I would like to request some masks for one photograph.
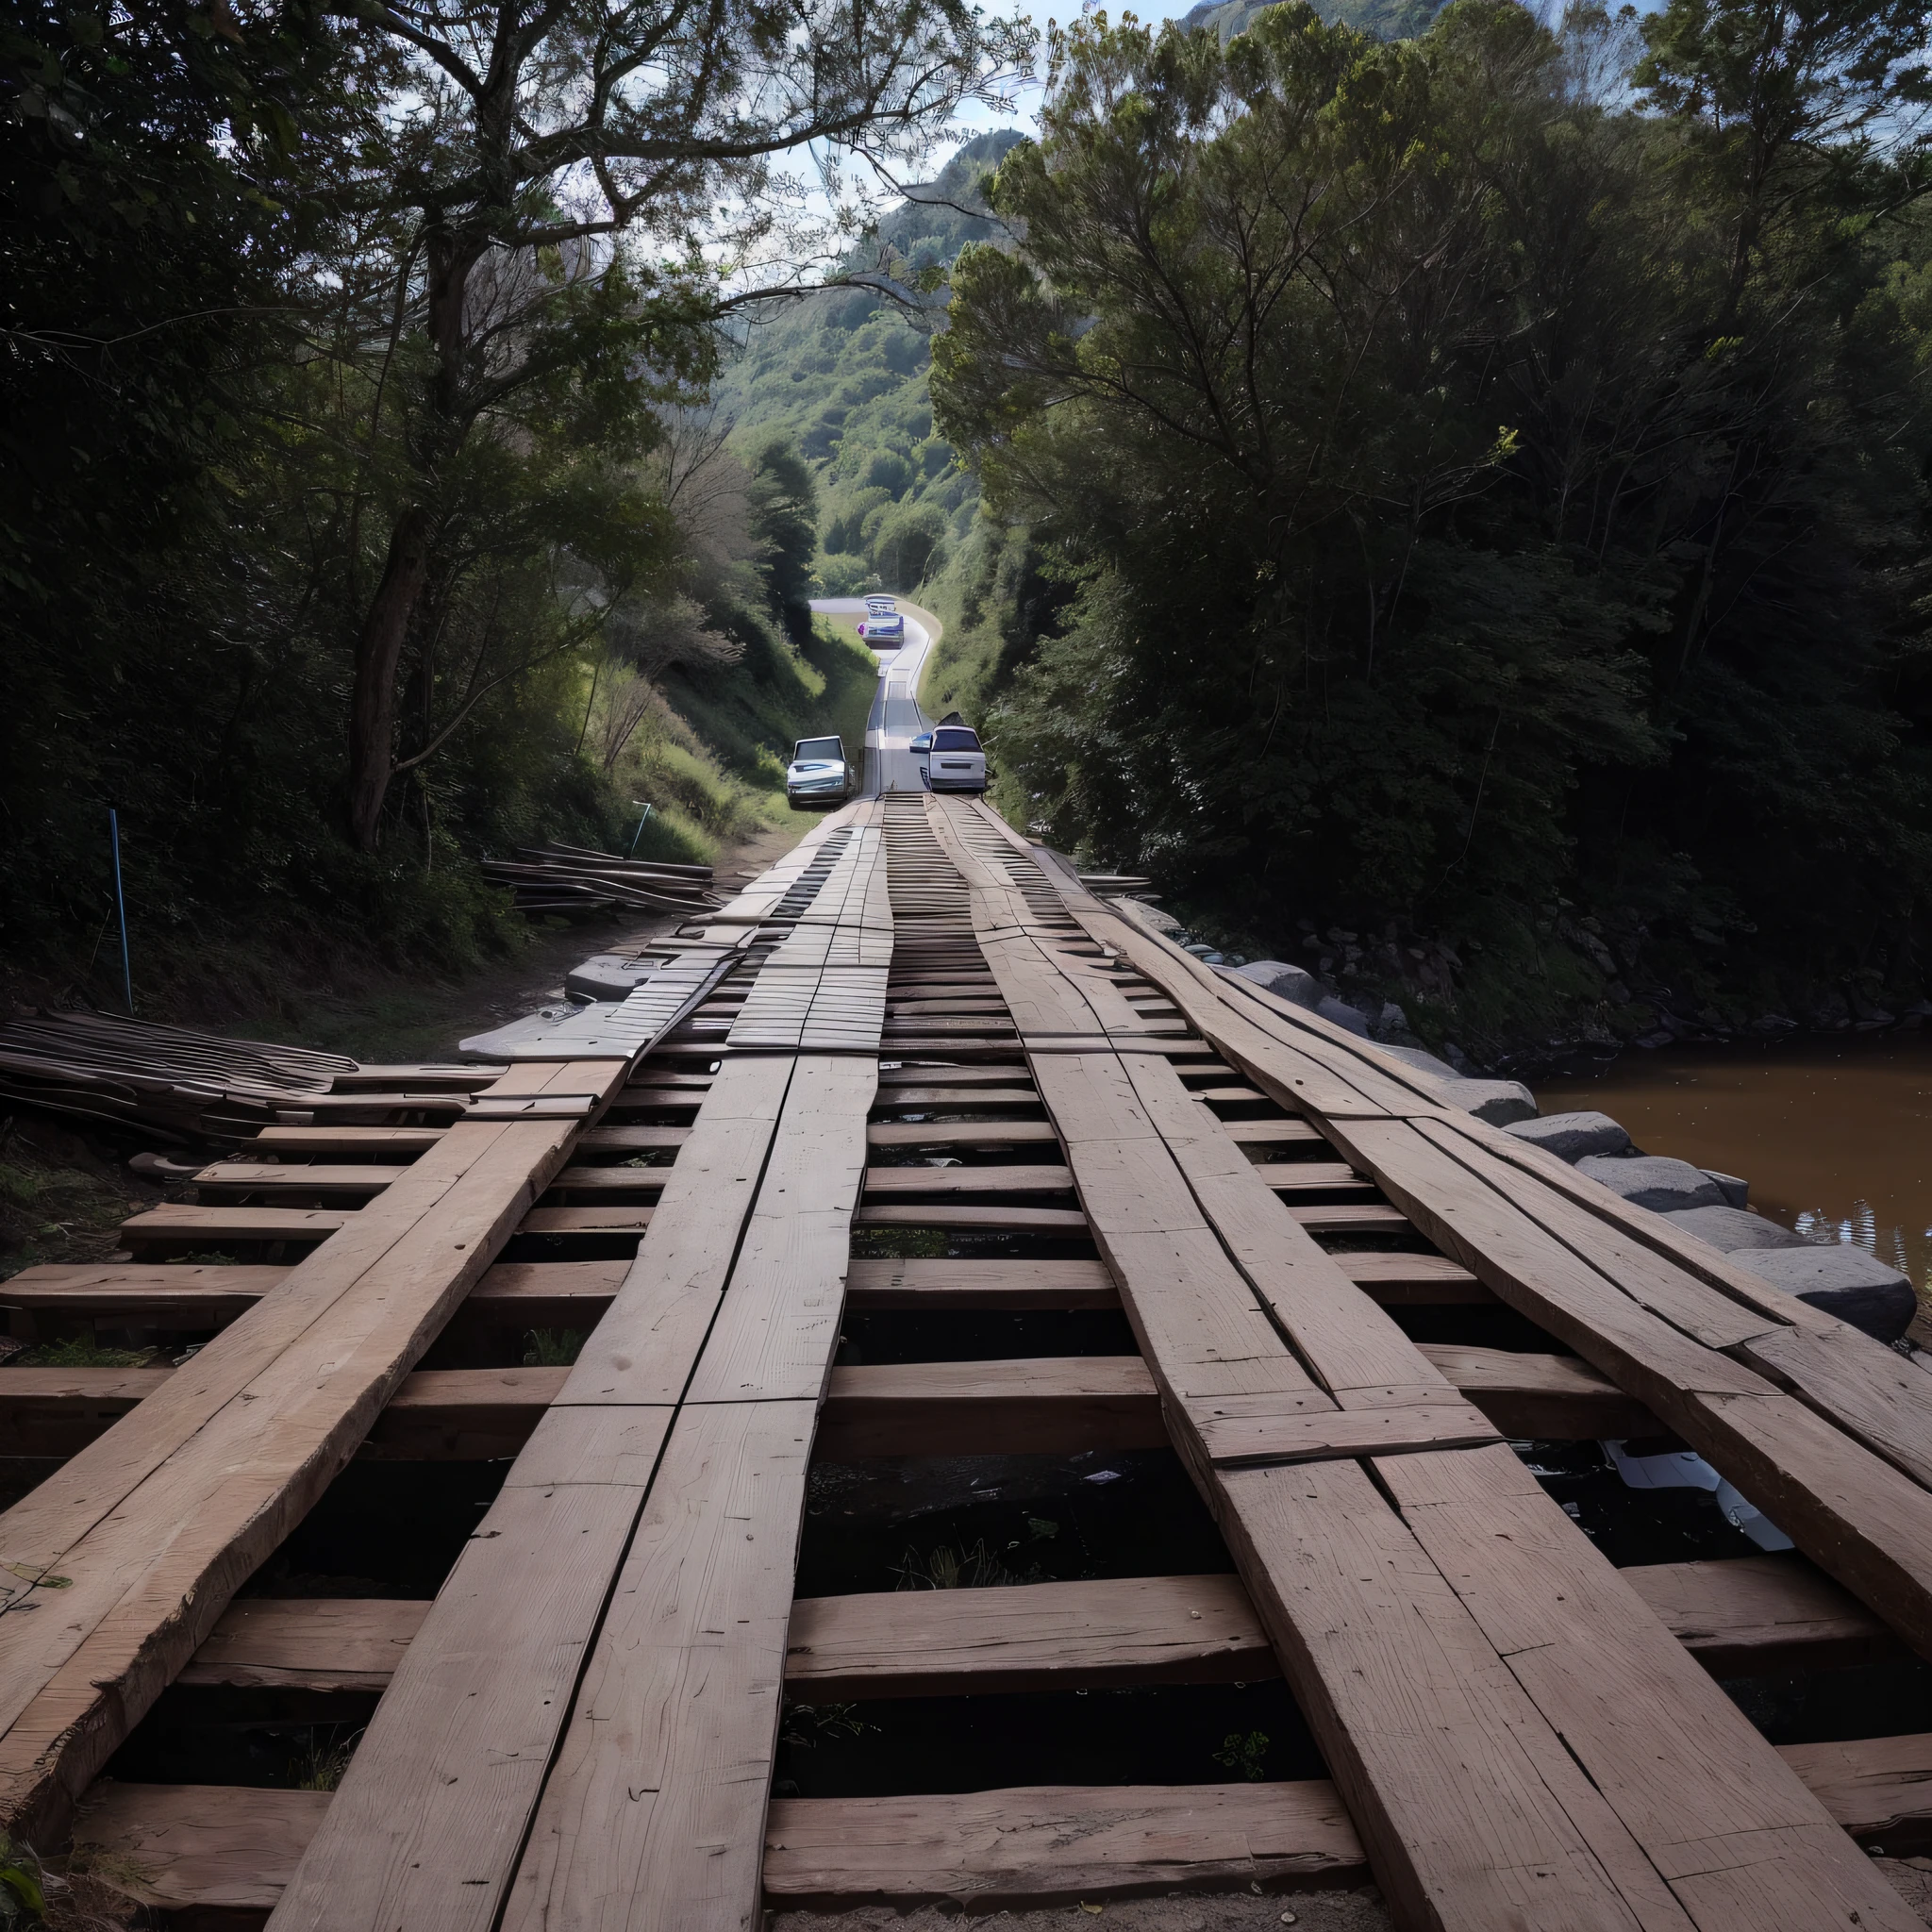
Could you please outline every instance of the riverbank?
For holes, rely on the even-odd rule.
[[[1591,1109],[1615,1118],[1645,1152],[1674,1157],[1700,1168],[1748,1178],[1750,1208],[1808,1241],[1857,1248],[1912,1280],[1924,1305],[1932,1276],[1932,1034],[1912,1030],[1829,1036],[1791,1034],[1772,1041],[1674,1044],[1655,1050],[1574,1056],[1533,1086],[1545,1115]],[[1932,1347],[1932,1324],[1923,1307],[1911,1337]]]

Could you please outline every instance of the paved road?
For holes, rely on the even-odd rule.
[[[905,614],[906,643],[899,651],[879,653],[879,688],[867,722],[864,771],[865,796],[874,796],[882,791],[922,791],[920,760],[907,750],[910,739],[926,728],[927,723],[913,695],[932,640],[924,625]],[[865,607],[863,598],[814,600],[812,609],[830,615],[863,615]]]

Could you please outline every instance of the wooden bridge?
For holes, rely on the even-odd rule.
[[[6,1287],[17,1324],[220,1329],[171,1369],[0,1371],[0,1440],[50,1472],[0,1519],[0,1790],[12,1828],[50,1846],[73,1833],[108,1877],[190,1924],[363,1932],[752,1927],[767,1907],[958,1899],[976,1910],[1191,1887],[1379,1885],[1401,1927],[1906,1932],[1920,1923],[1868,1857],[1932,1847],[1932,1735],[1773,1748],[1717,1681],[1932,1653],[1932,1377],[1449,1102],[1423,1074],[1175,948],[974,801],[896,792],[846,808],[741,897],[684,928],[675,968],[518,1047],[505,1066],[329,1094],[202,1176],[199,1203],[136,1216],[114,1265],[31,1270]],[[805,1598],[793,1579],[814,1463],[1173,1448],[1226,1545],[1223,1572]],[[1039,1786],[840,1798],[773,1795],[782,1707],[1281,1677],[1318,1748],[1324,1778]],[[377,1460],[508,1461],[508,1476],[431,1600],[261,1592],[250,1584],[345,1470]],[[1694,1448],[1795,1541],[1798,1554],[1617,1569],[1543,1489],[1512,1441],[1657,1438]],[[110,1775],[173,1697],[266,1698],[316,1719],[381,1697],[333,1791]],[[1124,1310],[1139,1353],[834,1365],[850,1315]],[[1423,1305],[1474,1336],[1505,1309],[1540,1330],[1536,1349],[1412,1341],[1399,1318]],[[545,1327],[590,1331],[574,1366],[503,1366],[505,1338]]]

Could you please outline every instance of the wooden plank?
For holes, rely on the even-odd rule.
[[[764,1057],[727,1061],[669,1176],[659,1212],[612,1305],[557,1392],[575,1396],[550,1407],[513,1467],[501,1498],[459,1558],[353,1759],[325,1829],[307,1854],[277,1924],[316,1928],[488,1926],[500,1907],[617,1573],[638,1526],[674,1413],[724,1291],[792,1079],[791,1059]],[[515,1578],[525,1564],[543,1574],[542,1591],[524,1593]]]
[[[874,1366],[832,1371],[826,1441],[873,1442],[872,1454],[940,1454],[934,1443],[998,1446],[1008,1429],[1074,1446],[1165,1446],[1142,1410],[1116,1408],[1119,1394],[1154,1402],[1154,1386],[1138,1357],[1053,1357],[1031,1360]],[[1413,1417],[1364,1409],[1360,1440],[1337,1435],[1333,1454],[1395,1453],[1403,1438],[1428,1441],[1427,1429],[1445,1427],[1485,1442],[1503,1433],[1557,1440],[1659,1434],[1657,1420],[1592,1370],[1570,1357],[1429,1344],[1419,1355],[1467,1396],[1479,1417],[1455,1407],[1449,1387],[1402,1386]],[[553,1403],[608,1405],[564,1367],[419,1370],[404,1378],[358,1454],[391,1459],[488,1459],[514,1457]],[[167,1383],[173,1372],[163,1369],[0,1370],[0,1441],[11,1455],[70,1454]],[[738,1338],[714,1329],[721,1352],[691,1388],[710,1399],[735,1399],[720,1391],[824,1379],[823,1364],[783,1369],[761,1356],[805,1348],[838,1318],[835,1300],[802,1296],[788,1309],[774,1295],[762,1310],[748,1306]],[[1198,1409],[1204,1440],[1232,1449],[1246,1425],[1252,1441],[1310,1443],[1334,1405],[1309,1386],[1285,1403],[1274,1395],[1206,1399]],[[854,1263],[881,1270],[987,1268],[994,1277],[1030,1266],[1051,1271],[1096,1263]],[[1023,1274],[1024,1305],[1065,1307],[1067,1291],[1038,1287]],[[898,1291],[896,1305],[926,1306],[931,1297],[917,1290]],[[1307,1459],[1285,1447],[1275,1460]]]
[[[1006,1231],[1075,1235],[1087,1232],[1087,1218],[1078,1208],[1035,1208],[1026,1206],[890,1203],[862,1203],[854,1217],[856,1226],[901,1227],[994,1232]]]
[[[458,1064],[361,1064],[352,1073],[335,1074],[331,1091],[342,1093],[366,1089],[406,1088],[411,1091],[452,1091],[459,1092],[482,1091],[508,1072],[507,1065]]]
[[[1071,1192],[1073,1184],[1071,1171],[1060,1165],[1013,1163],[974,1167],[874,1167],[865,1171],[865,1189],[868,1199],[890,1199],[917,1194],[963,1195],[1010,1193]]]
[[[258,1916],[273,1909],[331,1803],[329,1792],[192,1785],[101,1783],[90,1790],[76,1827],[76,1847],[92,1855],[90,1864],[114,1889],[163,1911],[224,1913]]]
[[[1097,1261],[987,1261],[907,1259],[856,1261],[849,1282],[848,1300],[853,1307],[1117,1307],[1118,1294],[1104,1264]],[[1334,1256],[1335,1265],[1375,1301],[1396,1305],[1494,1305],[1496,1297],[1461,1265],[1441,1257],[1361,1253]]]
[[[168,1380],[168,1369],[118,1369],[75,1370],[0,1367],[0,1454],[34,1457],[73,1456],[108,1430]]]
[[[1619,1573],[1704,1668],[1719,1678],[1845,1668],[1891,1659],[1904,1649],[1884,1623],[1801,1556],[1790,1553],[1707,1561],[1632,1567]]]
[[[0,1285],[0,1306],[18,1312],[13,1332],[29,1336],[38,1332],[34,1318],[55,1315],[84,1316],[100,1323],[119,1317],[134,1326],[203,1327],[223,1326],[251,1307],[288,1275],[287,1267],[193,1264],[148,1265],[110,1263],[41,1266],[25,1270]]]
[[[953,1110],[1039,1108],[1039,1095],[1031,1086],[999,1086],[972,1089],[932,1084],[887,1088],[882,1078],[879,1109],[897,1110],[918,1108],[941,1108]],[[942,1072],[949,1081],[958,1070],[926,1067],[918,1070],[928,1083]],[[1018,1070],[1002,1069],[1003,1078],[1013,1079]]]
[[[13,1827],[46,1840],[79,1790],[208,1634],[238,1585],[287,1534],[360,1441],[403,1376],[471,1288],[541,1183],[563,1162],[575,1125],[544,1122],[459,1125],[251,1311],[214,1339],[130,1415],[0,1517],[0,1550],[13,1599],[29,1597],[39,1577],[60,1574],[59,1616],[0,1616],[0,1809]],[[597,1080],[614,1088],[622,1066],[563,1064],[519,1069],[495,1086],[509,1092],[579,1091]]]
[[[1895,1737],[1786,1746],[1780,1754],[1843,1827],[1857,1840],[1896,1857],[1932,1851],[1932,1734],[1921,1733]]]
[[[558,1235],[641,1234],[650,1227],[655,1210],[652,1205],[614,1202],[604,1205],[534,1208],[519,1222],[519,1233]]]
[[[1455,1456],[1423,1455],[1380,1459],[1375,1473],[1519,1683],[1523,1684],[1695,1924],[1812,1927],[1851,1923],[1911,1926],[1909,1911],[1715,1681],[1703,1673],[1517,1460],[1503,1448]]]
[[[854,1210],[866,1176],[864,1124],[876,1086],[876,1064],[871,1058],[804,1056],[800,1059],[739,1260],[685,1396],[690,1403],[804,1400],[816,1404],[823,1396],[838,1344]]]
[[[1490,1521],[1517,1508],[1588,1584],[1615,1574],[1546,1498],[1540,1518],[1513,1487],[1533,1481],[1501,1447],[1379,1457],[1376,1478],[1398,1499],[1438,1470],[1459,1474],[1470,1491],[1463,1514],[1443,1507],[1428,1518],[1428,1547],[1354,1461],[1211,1472],[1218,1513],[1302,1706],[1363,1830],[1398,1918],[1421,1924],[1844,1923],[1844,1914],[1897,1924],[1896,1897],[1840,1850],[1843,1841],[1728,1704],[1645,1611],[1628,1643],[1649,1674],[1616,1709],[1579,1631],[1605,1620],[1586,1589],[1568,1609],[1545,1605],[1529,1583],[1507,1593],[1507,1620],[1470,1579],[1493,1568]],[[1106,1106],[1070,1094],[1093,1119],[1088,1136],[1071,1124],[1043,1058],[1034,1070],[1065,1141],[1094,1230],[1139,1323],[1153,1280],[1113,1231],[1141,1210],[1124,1174],[1082,1169],[1088,1144],[1105,1145]],[[1262,1082],[1290,1105],[1335,1106],[1352,1128],[1410,1110],[1397,1083],[1315,1053],[1274,1058]],[[1188,1174],[1194,1190],[1217,1190],[1216,1223],[1253,1276],[1272,1250],[1294,1254],[1243,1180],[1210,1145]],[[1340,1347],[1354,1373],[1378,1357],[1399,1363],[1398,1334],[1355,1316],[1305,1253],[1297,1269],[1317,1295],[1323,1348],[1303,1347],[1318,1365]],[[1241,1029],[1179,999],[1213,1041],[1252,1068],[1257,1059]],[[1672,1773],[1639,1796],[1626,1780],[1649,1747]],[[1728,1757],[1721,1769],[1704,1762],[1699,1751],[1721,1733]],[[1273,1306],[1291,1322],[1297,1298],[1278,1291]],[[1358,1168],[1364,1165],[1330,1119],[1327,1131]],[[1142,1341],[1167,1391],[1161,1347]],[[1410,1349],[1416,1383],[1435,1374]],[[1164,1108],[1166,1091],[1136,1096]]]
[[[856,1309],[941,1307],[965,1308],[1117,1308],[1118,1293],[1103,1263],[1088,1259],[1022,1260],[909,1259],[854,1259],[848,1275],[847,1303]]]
[[[1204,1451],[1214,1467],[1233,1469],[1468,1449],[1500,1441],[1493,1425],[1469,1404],[1446,1401],[1431,1405],[1409,1403],[1383,1411],[1357,1408],[1310,1412],[1290,1408],[1268,1396],[1228,1396],[1208,1405],[1198,1425]]]
[[[1297,1161],[1256,1163],[1256,1173],[1272,1189],[1286,1193],[1326,1191],[1330,1192],[1368,1194],[1374,1192],[1374,1184],[1363,1179],[1342,1163]]]
[[[621,1260],[498,1263],[490,1268],[458,1312],[458,1323],[587,1330],[595,1325],[621,1289],[632,1263]]]
[[[1331,1257],[1341,1272],[1370,1297],[1386,1306],[1460,1304],[1495,1306],[1496,1296],[1469,1270],[1450,1257],[1430,1254],[1343,1253]]]
[[[317,1692],[382,1690],[388,1686],[406,1648],[416,1636],[430,1607],[426,1601],[336,1598],[300,1599],[245,1598],[233,1602],[175,1681],[179,1685],[304,1690]]]
[[[588,1129],[577,1143],[580,1152],[633,1152],[679,1147],[689,1137],[691,1130],[688,1124],[620,1124],[601,1125]]]
[[[426,1152],[441,1138],[444,1128],[336,1125],[277,1125],[262,1128],[248,1144],[249,1148],[280,1155],[346,1155],[369,1158],[414,1156]]]
[[[143,1327],[218,1327],[251,1308],[290,1273],[286,1266],[122,1263],[49,1266],[24,1271],[0,1289],[0,1303],[30,1316],[63,1315]],[[600,1316],[624,1278],[628,1263],[620,1260],[499,1264],[488,1270],[453,1319],[543,1327],[588,1327]]]
[[[1024,1144],[1042,1143],[1058,1145],[1058,1136],[1049,1122],[953,1122],[874,1123],[866,1129],[869,1147],[930,1147],[962,1145],[973,1147],[1002,1148]]]
[[[982,1913],[1191,1889],[1220,1890],[1264,1884],[1271,1891],[1359,1886],[1368,1875],[1360,1842],[1332,1783],[1316,1781],[1225,1785],[1040,1787],[896,1798],[774,1799],[763,1836],[765,1897],[777,1909],[831,1909],[956,1900]],[[329,1793],[243,1788],[103,1783],[92,1790],[76,1833],[78,1844],[113,1855],[104,1865],[123,1890],[164,1909],[272,1909],[330,1804]],[[1850,1834],[1894,1856],[1907,1856],[1932,1843],[1932,1735],[1781,1747],[1780,1753]]]
[[[947,1091],[993,1088],[1017,1085],[1028,1079],[1026,1069],[1016,1055],[1007,1065],[944,1066],[884,1065],[878,1077],[882,1097],[895,1089],[933,1087]],[[1036,1098],[1030,1088],[1023,1085],[1019,1088],[1028,1099]]]
[[[1506,1435],[1516,1438],[1562,1440],[1654,1437],[1665,1433],[1655,1416],[1604,1375],[1574,1357],[1421,1343],[1418,1352]]]
[[[958,1901],[975,1914],[1192,1890],[1266,1889],[1273,1891],[1359,1886],[1368,1876],[1360,1843],[1332,1784],[1310,1781],[1232,1785],[1037,1787],[927,1797],[774,1800],[765,1835],[764,1882],[767,1900],[778,1909],[845,1908],[874,1903],[908,1908],[932,1901]]]
[[[1497,1292],[1631,1394],[1712,1463],[1823,1568],[1874,1608],[1921,1654],[1932,1654],[1932,1497],[1912,1480],[1747,1368],[1692,1338],[1629,1296],[1580,1256],[1411,1124],[1349,1121],[1335,1127],[1431,1238],[1453,1253]]]
[[[785,1646],[814,1406],[809,1400],[689,1405],[680,1411],[580,1684],[521,1863],[502,1907],[505,1932],[564,1924],[620,1924],[636,1932],[745,1924],[757,1908],[762,1820],[775,1746]],[[488,1925],[493,1888],[484,1884],[475,1907],[464,1901],[460,1924]],[[388,1919],[381,1924],[458,1924],[450,1913]],[[314,1921],[333,1928],[363,1922],[337,1914]]]
[[[1412,1224],[1401,1208],[1376,1203],[1357,1205],[1307,1205],[1290,1203],[1289,1211],[1308,1232],[1334,1234],[1367,1233],[1388,1234],[1407,1231]]]
[[[1228,1124],[1227,1130],[1230,1139],[1242,1145],[1307,1144],[1320,1141],[1322,1137],[1316,1129],[1304,1119],[1290,1119],[1248,1121]]]
[[[417,1460],[475,1460],[516,1457],[546,1410],[557,1400],[570,1373],[566,1367],[418,1371],[405,1379],[370,1431],[360,1454],[380,1458]]]
[[[834,1368],[820,1424],[817,1453],[825,1459],[855,1459],[881,1456],[1000,1453],[1075,1453],[1084,1449],[1166,1448],[1169,1439],[1153,1380],[1138,1357],[992,1360]]]
[[[1762,1373],[1923,1485],[1932,1484],[1932,1381],[1872,1338],[1766,1283],[1732,1259],[1662,1218],[1633,1207],[1553,1156],[1465,1116],[1446,1123],[1457,1137],[1541,1184],[1512,1193],[1522,1206],[1556,1233],[1578,1227],[1569,1207],[1591,1216],[1580,1234],[1592,1257],[1633,1296]],[[1689,1305],[1690,1321],[1681,1319],[1686,1274],[1745,1313],[1741,1322],[1723,1310],[1714,1321],[1707,1302]],[[1659,1274],[1670,1284],[1671,1299],[1660,1301],[1651,1290]]]
[[[282,1241],[323,1242],[356,1218],[356,1210],[347,1208],[308,1208],[241,1206],[192,1206],[170,1203],[141,1212],[123,1224],[121,1234],[125,1244],[136,1254],[218,1247],[226,1242]]]
[[[799,1600],[792,1605],[785,1668],[788,1694],[808,1701],[1053,1690],[1116,1684],[1254,1681],[1279,1675],[1271,1649],[1237,1576],[1212,1575],[1141,1577],[963,1590],[911,1591]]]
[[[229,1194],[297,1191],[341,1195],[372,1195],[382,1191],[408,1170],[404,1166],[374,1163],[337,1164],[249,1162],[237,1159],[216,1162],[199,1171],[194,1177],[204,1203],[218,1201]]]

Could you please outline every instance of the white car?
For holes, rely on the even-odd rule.
[[[921,772],[930,791],[985,791],[988,776],[985,756],[975,731],[966,726],[942,724],[912,741],[910,749],[926,757]]]
[[[891,598],[874,597],[867,599],[867,615],[858,625],[859,636],[874,649],[896,649],[904,645],[906,638],[905,619],[897,612],[895,603]]]
[[[841,740],[836,736],[797,741],[785,780],[788,801],[795,810],[841,805],[851,797],[858,779],[845,758]]]

